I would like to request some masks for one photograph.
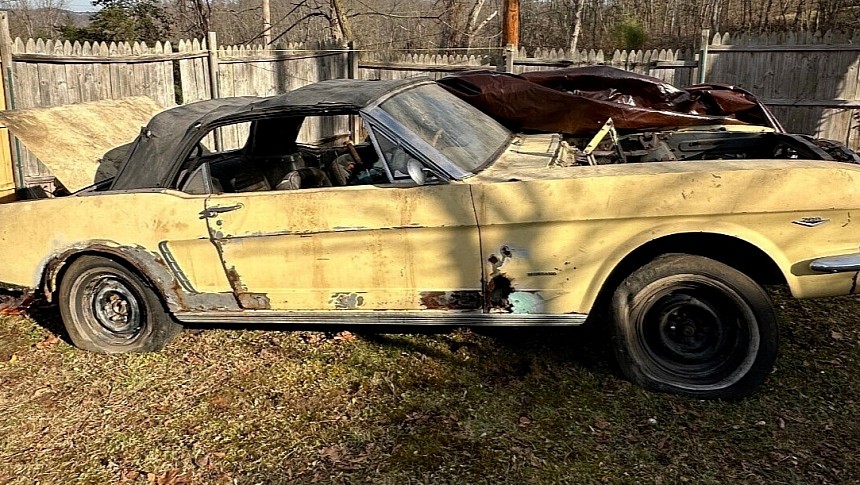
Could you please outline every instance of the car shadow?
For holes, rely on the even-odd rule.
[[[553,362],[581,367],[602,374],[620,375],[616,366],[612,348],[611,327],[606,320],[592,319],[582,325],[566,327],[490,327],[484,326],[460,327],[373,326],[344,324],[334,326],[330,324],[310,325],[291,325],[287,328],[273,329],[272,324],[197,324],[185,327],[187,331],[204,332],[211,330],[258,331],[322,332],[328,340],[336,339],[341,332],[350,332],[362,340],[385,349],[419,354],[454,365],[476,366],[475,361],[463,361],[458,355],[462,350],[476,356],[483,353],[505,355],[523,362]],[[412,336],[429,336],[436,336],[434,340],[408,338]]]
[[[42,298],[37,298],[21,309],[31,320],[49,332],[55,335],[69,345],[74,345],[70,338],[60,315],[59,308],[56,303],[51,303]]]
[[[462,350],[476,355],[486,352],[508,355],[523,362],[551,361],[577,366],[603,374],[618,374],[613,354],[609,323],[600,319],[589,319],[584,325],[565,327],[458,327],[438,327],[343,325],[320,324],[286,325],[282,328],[273,328],[271,324],[202,324],[186,325],[184,330],[197,333],[215,330],[282,332],[322,332],[326,339],[332,339],[341,332],[350,332],[366,342],[377,346],[402,352],[419,353],[431,358],[442,360],[454,365],[475,365],[474,361],[466,364],[457,356]],[[33,322],[69,344],[74,346],[62,321],[58,306],[43,299],[35,299],[21,308]],[[412,339],[408,336],[439,336],[432,342],[422,339]]]

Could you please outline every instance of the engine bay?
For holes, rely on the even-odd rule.
[[[772,132],[737,131],[727,129],[707,130],[652,131],[623,135],[607,136],[596,144],[591,152],[588,147],[594,143],[595,138],[566,138],[565,140],[573,150],[575,164],[603,164],[734,159],[801,159],[828,160],[855,163],[860,163],[860,156],[840,143],[801,135]]]

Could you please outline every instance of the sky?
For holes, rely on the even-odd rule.
[[[69,10],[78,12],[95,11],[98,9],[93,6],[90,0],[68,0],[67,4]]]

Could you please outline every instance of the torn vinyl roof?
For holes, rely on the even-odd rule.
[[[102,156],[110,149],[133,140],[142,126],[163,108],[149,97],[129,97],[117,100],[107,100],[45,108],[5,111],[0,111],[0,120],[51,172],[63,186],[72,191],[91,185],[94,181]]]
[[[484,70],[455,73],[439,80],[439,84],[516,132],[552,132],[578,136],[593,135],[611,116],[618,131],[636,131],[719,124],[748,124],[766,126],[781,132],[782,128],[767,108],[748,92],[729,86],[710,84],[681,89],[653,77],[606,66],[583,67],[529,72],[518,75]]]
[[[281,95],[270,97],[238,97],[207,100],[176,107],[165,111],[154,117],[141,132],[110,188],[114,190],[165,187],[171,183],[171,176],[178,170],[177,163],[190,150],[194,143],[214,126],[270,116],[298,116],[340,114],[356,112],[388,93],[409,85],[423,83],[426,79],[413,79],[389,81],[371,81],[347,79],[336,79],[310,84]]]

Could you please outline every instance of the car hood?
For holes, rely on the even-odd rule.
[[[132,141],[152,117],[163,109],[149,97],[129,97],[117,100],[108,100],[53,107],[6,111],[0,112],[0,120],[51,172],[65,188],[72,192],[93,184],[105,154],[111,149]]]
[[[569,163],[572,155],[561,141],[560,134],[540,134],[536,135],[518,135],[502,155],[488,166],[464,181],[471,183],[480,183],[547,179],[566,178],[578,167],[566,166],[560,166],[558,162]]]
[[[810,167],[836,169],[852,172],[860,172],[860,165],[833,161],[805,160],[759,160],[751,159],[729,160],[681,161],[616,164],[589,166],[571,164],[573,155],[561,142],[559,135],[540,134],[542,135],[519,135],[499,158],[473,176],[463,181],[472,184],[561,179],[602,176],[635,175],[649,175],[668,172],[683,172],[688,173],[708,171],[763,170]]]

